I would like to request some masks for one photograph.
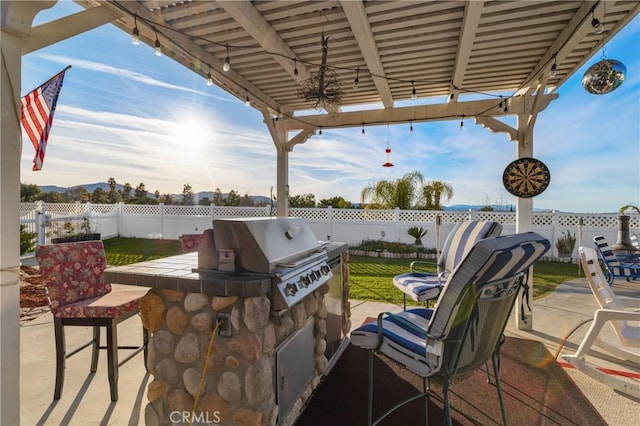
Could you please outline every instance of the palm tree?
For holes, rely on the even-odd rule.
[[[424,179],[420,172],[415,171],[406,174],[401,178],[394,180],[381,180],[367,186],[361,191],[361,202],[364,204],[366,200],[370,198],[372,203],[384,209],[399,207],[401,209],[410,209],[414,204],[415,198],[418,193],[416,189],[420,187],[423,183]]]
[[[440,201],[443,195],[446,197],[447,201],[453,197],[454,193],[451,184],[447,182],[438,180],[434,180],[428,182],[423,188],[423,196],[425,200],[427,210],[441,210],[441,206]]]

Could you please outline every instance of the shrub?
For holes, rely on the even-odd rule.
[[[575,233],[572,234],[568,229],[565,234],[564,230],[561,237],[557,239],[556,243],[556,247],[559,253],[572,253],[574,249],[576,242],[576,237]]]
[[[407,233],[415,239],[414,245],[421,245],[422,243],[422,238],[427,234],[427,230],[426,230],[422,227],[413,226],[408,229]]]
[[[367,251],[386,251],[394,253],[413,253],[417,252],[422,253],[435,253],[436,251],[434,247],[429,249],[422,247],[417,247],[412,244],[397,242],[392,242],[381,240],[366,239],[357,245],[350,246],[351,249]]]
[[[28,232],[26,224],[20,224],[20,255],[34,251],[35,244],[36,232]]]

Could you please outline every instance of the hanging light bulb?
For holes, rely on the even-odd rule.
[[[155,27],[153,27],[156,39],[155,40],[155,55],[158,56],[162,56],[161,44],[160,43],[157,32]]]
[[[391,150],[389,142],[388,134],[389,132],[389,125],[387,125],[387,146],[385,150],[386,162],[381,166],[386,167],[393,167],[394,165],[390,160]]]
[[[297,59],[294,59],[294,65],[293,76],[295,81],[297,82],[299,79],[299,72],[297,66]]]
[[[137,25],[137,15],[134,15],[134,27],[132,31],[132,44],[137,45],[139,45],[140,42],[139,37],[139,31]]]
[[[460,125],[460,129],[462,132],[462,130],[464,126],[464,114],[461,118]]]
[[[593,9],[591,12],[592,16],[592,19],[591,24],[594,30],[594,33],[599,35],[603,33],[605,28],[603,24],[601,23],[599,19],[595,18]]]
[[[417,98],[417,93],[413,79],[411,82],[412,86],[412,91],[411,98],[412,100],[416,100]]]
[[[551,76],[553,78],[557,76],[557,69],[556,54],[554,54],[553,57],[554,62],[553,63],[550,70],[550,78]]]
[[[361,134],[364,139],[365,136],[365,130],[364,123],[362,123],[362,127]]]
[[[226,48],[226,52],[227,52],[223,65],[223,69],[226,73],[227,72],[231,69],[230,62],[229,51],[229,47],[227,44]]]
[[[207,86],[212,86],[214,84],[211,73],[211,69],[209,65],[209,69],[207,75],[207,83],[206,81]]]
[[[318,136],[321,137],[322,137],[322,128],[319,128]]]
[[[410,120],[410,126],[409,131],[410,129],[410,134],[413,134],[414,132],[414,128],[412,124],[412,120]]]
[[[356,76],[353,82],[353,88],[356,89],[358,88],[359,84],[359,67],[356,71]]]
[[[249,107],[251,106],[251,102],[247,91],[245,98],[245,106]]]

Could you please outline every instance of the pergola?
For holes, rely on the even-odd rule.
[[[2,116],[0,188],[0,257],[2,276],[0,284],[1,321],[0,424],[19,424],[19,266],[18,237],[21,131],[19,116],[22,55],[105,24],[112,24],[152,47],[160,46],[161,52],[260,111],[277,151],[277,200],[288,200],[288,153],[322,129],[470,118],[492,132],[504,132],[516,145],[516,158],[533,157],[533,131],[537,115],[559,96],[554,92],[596,52],[640,12],[640,3],[636,1],[389,1],[170,1],[160,0],[118,1],[75,0],[87,10],[33,28],[33,19],[38,12],[54,5],[55,1],[2,1],[2,78],[1,82]],[[531,228],[532,198],[517,198],[516,230],[521,233]],[[278,216],[288,215],[288,202],[278,202]],[[517,124],[514,128],[500,118],[515,115]],[[594,19],[605,26],[602,33],[595,32]],[[530,318],[520,327],[531,328]]]

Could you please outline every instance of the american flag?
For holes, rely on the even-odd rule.
[[[33,171],[41,170],[43,163],[48,139],[59,94],[61,90],[65,73],[71,66],[68,67],[34,90],[23,97],[21,103],[21,121],[23,126],[33,145],[36,152],[33,162]]]

